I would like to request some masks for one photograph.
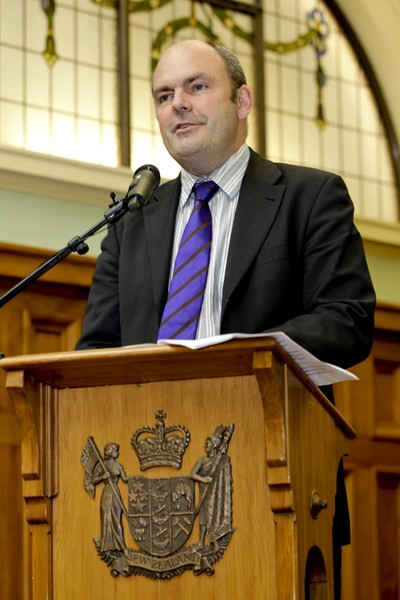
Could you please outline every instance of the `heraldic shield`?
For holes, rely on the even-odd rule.
[[[154,556],[167,556],[178,550],[184,545],[191,534],[195,518],[194,493],[194,481],[187,477],[180,477],[152,479],[140,476],[128,477],[128,497],[129,501],[128,518],[131,533],[136,543],[144,550]]]

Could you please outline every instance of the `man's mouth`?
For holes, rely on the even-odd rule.
[[[175,133],[186,130],[196,125],[196,123],[186,122],[184,123],[178,123],[175,127],[174,131]]]

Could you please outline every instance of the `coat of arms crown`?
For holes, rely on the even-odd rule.
[[[169,466],[179,469],[181,466],[184,453],[190,441],[190,434],[187,428],[181,425],[176,425],[165,427],[165,423],[166,413],[162,410],[158,410],[155,415],[156,423],[156,427],[145,426],[138,429],[131,437],[131,445],[138,457],[141,471],[154,467]]]

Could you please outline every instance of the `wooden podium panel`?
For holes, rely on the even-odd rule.
[[[313,385],[273,339],[264,338],[223,344],[195,351],[180,347],[141,346],[130,348],[30,356],[3,360],[1,365],[7,372],[7,386],[16,409],[21,430],[23,491],[31,534],[32,600],[86,598],[127,600],[136,597],[148,600],[246,600],[333,599],[332,552],[332,525],[337,467],[354,432],[324,396]],[[156,578],[140,574],[112,576],[109,566],[98,556],[93,539],[100,537],[101,483],[92,500],[83,488],[84,469],[80,463],[82,451],[91,435],[101,452],[110,441],[119,444],[119,460],[128,476],[154,479],[188,477],[196,463],[206,454],[205,443],[218,425],[235,425],[228,449],[232,475],[231,499],[233,535],[213,566],[214,574],[196,574],[192,568],[167,579],[161,578],[156,556],[141,555],[149,575],[159,572]],[[130,442],[135,431],[142,427],[155,428],[155,414],[161,410],[165,412],[165,428],[182,425],[190,432],[190,440],[179,469],[159,466],[141,472],[139,460]],[[183,548],[190,554],[199,542],[199,524],[197,518]],[[125,515],[122,519],[126,547],[130,550],[137,548]],[[310,499],[327,501],[327,506],[313,516],[310,509]],[[129,506],[128,485],[120,479],[118,485],[125,508]],[[199,488],[195,481],[195,502],[199,503]],[[173,566],[176,552],[166,558]]]
[[[255,598],[255,582],[263,589],[267,588],[275,567],[274,553],[268,551],[274,544],[274,527],[265,484],[265,441],[262,409],[255,381],[247,378],[212,379],[177,382],[153,383],[142,386],[132,385],[62,391],[59,400],[59,493],[53,504],[54,546],[60,550],[53,555],[54,598],[78,598],[80,589],[89,590],[94,578],[97,582],[96,598],[103,600],[112,597],[113,590],[118,589],[118,598],[124,600],[132,597],[132,590],[138,598],[164,598],[169,593],[176,600],[191,598]],[[79,464],[79,457],[88,435],[92,435],[102,450],[106,442],[120,442],[120,460],[128,474],[140,474],[139,462],[130,445],[131,436],[138,427],[149,424],[154,427],[156,411],[161,408],[166,411],[166,424],[184,424],[191,432],[191,441],[185,453],[181,470],[183,475],[188,475],[197,461],[204,453],[204,442],[219,424],[236,423],[229,449],[232,465],[233,489],[233,523],[236,528],[231,541],[221,560],[215,564],[215,572],[213,576],[202,575],[197,577],[190,571],[168,581],[154,581],[141,576],[113,579],[105,564],[100,562],[91,539],[100,534],[99,503],[91,501],[82,488],[83,471]],[[179,473],[170,467],[153,469],[142,474],[148,477],[176,477]],[[188,546],[198,542],[199,532],[196,522]],[[82,549],[82,561],[77,570],[77,547]],[[124,524],[128,546],[132,548],[128,527]],[[215,404],[211,412],[207,406],[207,399],[212,399]],[[75,574],[67,581],[62,575],[67,571]],[[121,494],[127,487],[120,483]],[[247,547],[245,555],[240,552]]]

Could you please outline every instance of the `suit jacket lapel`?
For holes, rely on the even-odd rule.
[[[230,242],[224,285],[222,308],[222,316],[231,295],[255,258],[270,230],[277,215],[286,186],[277,184],[277,182],[281,176],[281,172],[275,164],[252,152],[248,166],[242,184]]]
[[[286,186],[276,184],[282,174],[276,165],[251,151],[250,161],[243,180],[233,227],[227,263],[222,304],[222,314],[232,293],[248,269],[269,232],[278,211]],[[151,271],[155,305],[160,317],[167,297],[171,255],[174,238],[176,215],[181,190],[180,177],[161,185],[155,192],[153,200],[143,210],[144,225],[146,233],[148,257]]]
[[[179,201],[181,187],[180,182],[180,176],[159,187],[154,194],[154,199],[143,211],[147,244],[147,248],[152,278],[152,284],[156,308],[160,317],[166,299],[170,269],[171,254],[173,245],[175,228],[176,214]]]

